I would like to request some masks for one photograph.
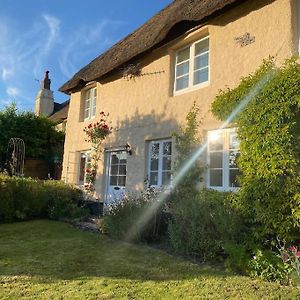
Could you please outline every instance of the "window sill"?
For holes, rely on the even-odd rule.
[[[173,95],[174,97],[178,96],[191,92],[207,87],[210,85],[210,81],[209,81],[202,83],[188,88],[177,91],[173,91]]]
[[[81,121],[84,123],[92,120],[96,118],[95,117],[94,115],[93,117],[84,119]]]
[[[213,190],[221,192],[236,192],[241,188],[239,187],[217,187],[207,186],[207,189]]]

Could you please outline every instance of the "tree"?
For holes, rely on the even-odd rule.
[[[61,156],[63,151],[64,134],[55,130],[55,125],[52,121],[45,117],[36,116],[31,112],[19,112],[15,104],[13,104],[0,111],[0,165],[3,169],[6,159],[7,146],[10,138],[17,137],[24,140],[26,147],[26,157],[50,160],[54,155]]]

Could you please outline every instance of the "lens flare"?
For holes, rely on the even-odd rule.
[[[157,201],[154,201],[152,205],[143,213],[140,216],[135,224],[130,229],[126,236],[126,241],[130,242],[133,241],[135,236],[141,232],[155,214],[159,208],[163,205],[167,198],[171,190],[175,188],[181,181],[194,164],[199,158],[206,150],[207,146],[207,141],[205,144],[201,145],[197,151],[189,158],[183,166],[177,173],[174,177],[171,184],[166,188],[166,192],[162,192],[158,197]],[[222,125],[218,128],[216,132],[220,131],[225,128],[236,118],[238,114],[242,112],[253,98],[255,98],[267,83],[273,76],[273,72],[270,71],[260,80],[240,102],[237,106],[231,113]]]

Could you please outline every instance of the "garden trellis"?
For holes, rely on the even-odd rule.
[[[9,141],[7,151],[8,171],[13,176],[23,176],[24,174],[24,169],[25,149],[25,145],[24,141],[20,138],[11,138]]]

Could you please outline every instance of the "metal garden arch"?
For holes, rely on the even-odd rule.
[[[9,141],[7,151],[7,156],[9,172],[12,176],[23,176],[24,174],[24,169],[25,149],[25,145],[24,141],[20,138],[11,138]]]

